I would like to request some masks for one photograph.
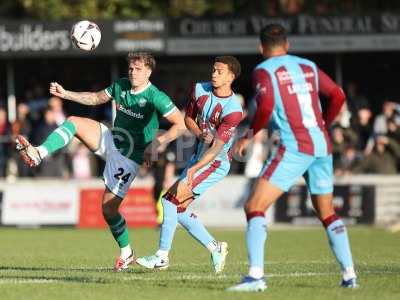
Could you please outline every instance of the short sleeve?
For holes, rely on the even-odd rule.
[[[104,91],[108,96],[112,98],[117,102],[119,102],[119,94],[124,90],[129,90],[131,85],[130,84],[129,79],[125,78],[121,78],[112,83],[110,86],[105,89],[104,90]]]
[[[115,82],[112,84],[104,90],[107,95],[112,98],[116,97],[115,96],[115,85],[116,83]]]
[[[217,134],[218,138],[222,140],[226,144],[232,136],[237,126],[238,126],[242,119],[242,112],[240,111],[236,111],[230,113],[224,117],[223,118],[221,123],[219,127],[218,126]]]
[[[195,93],[195,84],[193,84],[190,91],[188,99],[189,99],[186,108],[186,116],[191,118],[194,119],[196,118],[197,114],[196,100]]]
[[[175,105],[169,96],[162,92],[158,92],[154,103],[155,106],[157,111],[164,117],[166,117],[172,113],[177,109]]]

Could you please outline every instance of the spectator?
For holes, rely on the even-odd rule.
[[[15,141],[16,136],[20,134],[28,138],[31,138],[32,130],[33,126],[29,116],[30,111],[29,106],[25,103],[20,103],[17,107],[17,118],[12,125],[12,141]],[[29,177],[33,176],[32,169],[24,163],[21,159],[17,158],[16,160],[18,175],[20,177]],[[13,153],[16,154],[16,152]]]
[[[372,127],[371,123],[372,113],[368,108],[361,108],[357,113],[356,117],[352,119],[352,125],[351,127],[354,132],[358,137],[358,140],[356,145],[356,149],[359,151],[364,151],[367,145],[367,143],[372,133]]]
[[[386,100],[383,104],[382,109],[382,113],[376,116],[373,126],[373,136],[368,141],[365,151],[366,155],[370,154],[373,149],[374,145],[374,137],[378,135],[387,135],[391,137],[396,137],[397,133],[397,129],[400,125],[399,105],[392,101]],[[389,131],[389,126],[391,127]]]
[[[388,124],[389,122],[393,122],[396,126],[400,126],[400,114],[399,116],[400,109],[399,104],[396,103],[389,100],[385,100],[383,104],[382,109],[382,113],[378,115],[375,119],[373,127],[373,133],[376,134],[384,134],[384,135],[388,133]]]
[[[335,124],[336,123],[343,128],[347,128],[346,129],[350,127],[351,114],[346,103],[344,103],[339,114],[337,116],[335,120]]]
[[[350,82],[347,86],[346,94],[347,98],[347,102],[349,110],[352,116],[357,116],[358,111],[362,108],[370,107],[369,106],[369,102],[367,98],[362,94],[359,91],[358,85],[354,82]]]
[[[53,96],[53,97],[50,98],[48,103],[50,108],[54,113],[56,123],[59,127],[66,119],[66,117],[63,108],[63,104],[62,100],[58,97]]]
[[[38,122],[41,116],[43,111],[46,107],[48,104],[48,99],[44,96],[44,92],[43,88],[39,85],[35,85],[32,90],[27,90],[25,94],[26,96],[26,101],[30,109],[31,119],[32,117],[33,122]]]
[[[341,168],[341,165],[343,157],[342,157],[345,153],[349,145],[354,145],[357,141],[357,137],[351,129],[345,129],[339,126],[334,126],[331,133],[332,139],[332,145],[333,165],[335,170]]]
[[[400,157],[400,144],[395,140],[384,135],[379,134],[375,138],[374,148],[371,153],[366,156],[360,163],[357,167],[354,168],[354,173],[358,173],[377,174],[397,174],[397,162]]]
[[[316,0],[316,2],[314,4],[314,14],[318,16],[319,15],[326,15],[330,13],[332,11],[329,6],[326,2],[327,1],[321,0]]]
[[[0,108],[0,178],[5,177],[6,173],[7,163],[9,155],[10,137],[11,129],[8,122],[7,117],[7,113],[5,109],[1,107]]]
[[[72,158],[72,166],[73,178],[76,179],[89,179],[92,177],[94,166],[94,158],[90,151],[82,143],[78,142],[78,144]]]
[[[355,146],[349,143],[349,144],[345,146],[344,152],[340,155],[339,160],[336,164],[335,172],[335,176],[341,176],[350,174],[354,172],[354,170],[359,164],[362,158],[361,154],[357,150]]]
[[[284,14],[289,15],[298,15],[303,9],[304,4],[304,0],[280,0],[281,5],[281,9]]]
[[[46,158],[36,170],[35,168],[35,175],[41,177],[66,177],[67,168],[66,159],[66,151],[61,151],[56,153],[50,157]],[[39,145],[43,143],[48,135],[58,127],[56,123],[55,115],[53,111],[48,107],[44,112],[44,118],[43,122],[39,125],[33,136],[33,143]]]
[[[278,0],[268,0],[270,1],[266,1],[265,6],[266,4],[265,14],[270,17],[275,17],[279,15],[279,7]]]

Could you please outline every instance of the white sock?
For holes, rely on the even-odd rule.
[[[120,248],[121,253],[120,256],[121,258],[125,259],[132,255],[133,254],[133,250],[132,250],[130,245],[127,245],[127,246]]]
[[[354,278],[356,278],[356,273],[355,275],[354,267],[348,267],[342,270],[343,281],[344,280],[346,281]]]
[[[43,146],[39,146],[35,148],[37,149],[42,160],[48,155],[48,153],[47,149]]]
[[[159,250],[156,252],[156,256],[158,256],[162,258],[163,259],[168,259],[168,257],[169,251],[167,250]]]
[[[255,279],[259,279],[263,277],[264,276],[264,272],[263,268],[254,266],[251,266],[249,270],[249,276],[255,278]]]
[[[213,252],[218,249],[218,243],[217,241],[213,241],[211,242],[206,246],[209,251],[212,252]]]

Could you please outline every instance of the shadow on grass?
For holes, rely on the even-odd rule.
[[[109,273],[120,274],[115,272],[110,268],[76,268],[54,267],[35,267],[7,266],[0,266],[0,271],[40,271],[61,272],[65,272],[69,271],[74,272],[92,272],[105,273]],[[153,273],[151,272],[153,271],[144,269],[132,267],[133,268],[131,268],[119,273],[123,274],[129,273],[138,274]]]
[[[0,266],[0,271],[7,270],[14,271],[12,270],[19,271],[55,271],[53,272],[62,271],[73,271],[98,272],[112,272],[112,270],[107,268],[73,268],[53,267],[31,267],[11,266]]]
[[[59,282],[72,283],[89,283],[104,284],[113,283],[113,281],[102,278],[98,278],[79,276],[66,276],[62,277],[50,276],[26,276],[20,275],[22,276],[14,275],[1,275],[0,280],[3,280],[11,282],[25,282],[29,283],[30,282],[34,283],[36,282],[40,282],[44,283],[49,282],[49,283],[54,282],[61,283]]]

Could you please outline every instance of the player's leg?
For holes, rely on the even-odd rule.
[[[44,142],[44,143],[36,147],[32,146],[23,136],[19,135],[16,139],[16,146],[23,159],[29,166],[33,167],[39,165],[42,160],[47,156],[67,146],[73,138],[75,136],[83,142],[92,152],[98,148],[101,136],[100,123],[91,119],[71,116],[61,125],[50,134]]]
[[[352,288],[357,286],[356,281],[356,277],[349,240],[346,228],[343,222],[336,214],[333,205],[333,180],[332,157],[328,155],[327,157],[317,158],[310,167],[305,176],[310,192],[312,195],[312,202],[319,218],[325,227],[329,241],[329,244],[335,256],[341,267],[343,279],[342,286]]]
[[[185,183],[184,184],[179,180],[162,196],[163,214],[163,221],[161,225],[159,245],[159,250],[153,255],[138,258],[136,261],[138,264],[150,269],[158,269],[163,270],[168,268],[169,264],[169,260],[168,256],[171,248],[178,221],[177,208],[180,204],[192,198],[193,196],[192,192]]]
[[[116,262],[114,267],[114,271],[120,271],[127,268],[134,260],[134,253],[129,243],[129,238],[127,226],[126,222],[124,218],[119,212],[119,207],[123,199],[115,194],[113,194],[107,187],[104,192],[102,203],[102,210],[103,216],[110,229],[111,232],[120,249],[120,255]]]
[[[209,232],[205,227],[200,220],[191,210],[187,208],[194,198],[181,204],[178,208],[178,222],[187,230],[189,234],[206,248],[210,253],[211,262],[215,273],[217,274],[222,272],[224,268],[226,259],[228,252],[228,243],[217,241]],[[222,163],[220,164],[218,160],[217,163],[212,163],[204,167],[194,174],[193,181],[192,191],[196,196],[196,198],[201,196],[205,191],[223,179],[229,171],[229,162]],[[185,183],[187,178],[182,178]]]
[[[246,235],[246,244],[248,253],[249,265],[249,271],[248,276],[245,276],[239,284],[228,289],[228,291],[246,291],[250,292],[263,290],[267,287],[264,278],[264,248],[267,236],[267,227],[265,213],[268,209],[284,192],[288,190],[305,171],[308,167],[312,159],[312,157],[297,153],[288,152],[281,146],[263,168],[250,196],[245,205],[245,209],[248,225]]]
[[[224,269],[228,252],[228,243],[223,241],[217,241],[215,238],[207,229],[203,224],[197,215],[196,215],[189,209],[185,209],[187,210],[178,213],[178,219],[179,223],[183,226],[190,235],[210,252],[210,258],[213,269],[216,274],[221,273]]]
[[[229,291],[248,291],[246,292],[262,291],[266,289],[266,283],[264,279],[264,249],[267,236],[267,227],[265,215],[265,211],[283,194],[283,190],[276,186],[266,179],[261,177],[257,181],[250,196],[245,205],[245,211],[248,223],[246,235],[246,244],[248,253],[249,267],[249,271],[248,276],[243,277],[242,281],[238,284],[227,289]]]
[[[101,124],[101,137],[98,149],[95,153],[105,159],[106,163],[103,174],[104,181],[106,188],[103,198],[102,207],[103,215],[109,227],[112,234],[120,249],[120,254],[114,266],[114,271],[120,271],[127,268],[129,264],[134,261],[134,252],[129,244],[128,231],[126,221],[119,211],[119,207],[123,199],[127,193],[131,184],[136,176],[140,167],[140,165],[124,156],[116,149],[111,131],[105,126]]]
[[[246,239],[246,243],[248,252],[249,264],[249,276],[256,278],[262,278],[264,275],[264,247],[267,236],[267,227],[265,213],[272,204],[285,192],[280,188],[264,178],[260,178],[256,183],[254,189],[245,205],[245,211],[248,224]]]

